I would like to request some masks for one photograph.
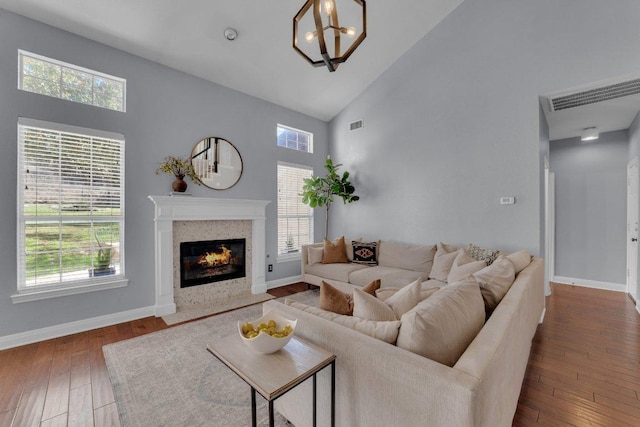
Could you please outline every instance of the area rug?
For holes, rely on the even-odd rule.
[[[162,318],[168,326],[212,315],[263,302],[275,298],[267,293],[244,296],[239,298],[213,303],[199,304],[191,306],[179,308],[176,313],[164,316]]]
[[[250,387],[234,373],[206,350],[206,345],[216,340],[237,332],[236,322],[255,319],[262,315],[262,303],[250,306],[102,347],[113,388],[122,426],[247,426],[251,425]],[[312,290],[287,297],[312,305],[317,305],[319,294],[318,290]],[[258,395],[258,415],[259,425],[268,425],[268,416],[265,401]],[[287,426],[285,419],[278,416],[276,426]]]

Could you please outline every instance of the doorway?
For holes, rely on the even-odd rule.
[[[638,299],[638,237],[639,203],[639,189],[640,183],[639,162],[637,156],[627,164],[627,284],[626,291],[636,303]]]

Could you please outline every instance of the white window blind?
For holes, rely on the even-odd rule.
[[[278,255],[298,254],[301,246],[313,242],[313,209],[302,203],[301,193],[304,179],[312,176],[313,170],[309,167],[278,162],[278,199],[277,203],[278,217]]]
[[[18,89],[39,94],[123,112],[126,110],[126,80],[122,78],[77,66],[26,51],[19,50],[19,76]]]
[[[124,276],[123,254],[124,230],[124,139],[122,135],[21,118],[18,124],[18,290],[44,286],[105,281]]]
[[[279,124],[277,126],[277,146],[304,152],[313,153],[313,134],[309,132],[304,131],[283,125]]]

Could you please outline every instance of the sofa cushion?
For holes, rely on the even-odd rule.
[[[477,261],[468,255],[464,249],[460,249],[453,263],[447,279],[448,284],[461,280],[466,276],[476,272],[487,266],[486,261]]]
[[[392,308],[383,301],[355,287],[353,295],[353,316],[363,319],[378,321],[394,321],[398,319]]]
[[[377,250],[378,242],[359,242],[353,241],[352,244],[353,251],[353,255],[352,262],[360,264],[369,265],[377,265]]]
[[[499,303],[507,292],[515,279],[515,268],[512,262],[504,256],[500,256],[495,262],[480,271],[473,274],[473,277],[480,286],[481,292],[485,303],[487,314],[491,313]]]
[[[338,263],[334,264],[323,264],[307,265],[305,268],[305,274],[310,274],[326,279],[344,282],[349,282],[349,277],[350,273],[363,269],[368,269],[371,268],[363,265],[348,263]],[[364,286],[373,280],[368,281],[359,286]]]
[[[404,288],[389,287],[386,287],[375,290],[376,297],[384,301],[397,292]],[[436,292],[436,291],[441,288],[437,287],[424,287],[424,281],[423,283],[420,292],[419,300],[421,301],[427,298]]]
[[[400,329],[397,340],[397,346],[448,366],[453,366],[483,326],[485,318],[485,312],[483,299],[478,286],[471,276],[462,281],[451,284],[439,290],[402,316]]]
[[[425,273],[427,276],[431,270],[436,250],[435,246],[422,246],[399,243],[394,242],[382,241],[379,246],[379,255],[378,264],[382,266],[386,266]]]
[[[465,249],[468,255],[470,255],[473,259],[485,261],[487,265],[491,265],[497,258],[500,254],[499,250],[484,248],[478,246],[473,244],[469,244]]]
[[[309,247],[307,248],[308,258],[308,265],[314,265],[322,262],[323,254],[323,248],[317,247]]]
[[[439,288],[447,285],[447,283],[443,281],[432,279],[428,279],[430,280],[423,281],[422,285],[423,289],[430,288]]]
[[[400,287],[406,286],[419,278],[423,278],[424,273],[409,270],[377,265],[379,266],[367,267],[353,271],[349,275],[349,283],[359,286],[363,286],[376,279],[380,279],[383,287],[387,286]]]
[[[514,265],[515,270],[515,274],[517,274],[529,265],[531,261],[531,255],[525,249],[512,253],[506,256]]]
[[[295,308],[315,315],[360,332],[391,344],[395,343],[400,325],[400,321],[376,321],[361,319],[357,317],[342,315],[326,311],[316,307],[312,307],[296,301],[286,299],[285,304]]]
[[[343,263],[348,263],[349,261],[347,256],[344,235],[333,242],[325,238],[324,241],[322,264]]]
[[[351,262],[353,261],[354,255],[352,242],[361,242],[362,238],[361,237],[353,239],[349,239],[345,238],[345,246],[347,255],[347,259]]]
[[[343,292],[323,280],[320,287],[319,307],[325,310],[330,311],[338,314],[353,315],[354,301],[352,295]],[[376,280],[363,287],[361,291],[366,293],[374,297],[376,296],[376,290],[380,288],[380,281]]]
[[[433,267],[429,275],[429,279],[439,280],[446,283],[450,271],[454,261],[457,256],[458,247],[442,243],[437,244],[437,249],[433,263]]]

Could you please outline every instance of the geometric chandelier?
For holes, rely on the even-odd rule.
[[[340,63],[344,63],[366,37],[366,5],[365,0],[307,0],[293,20],[293,48],[311,64],[316,67],[326,65],[330,72],[335,71]],[[341,20],[347,23],[348,27],[341,26],[338,15],[337,2],[341,7]],[[343,41],[346,48],[343,52]]]

